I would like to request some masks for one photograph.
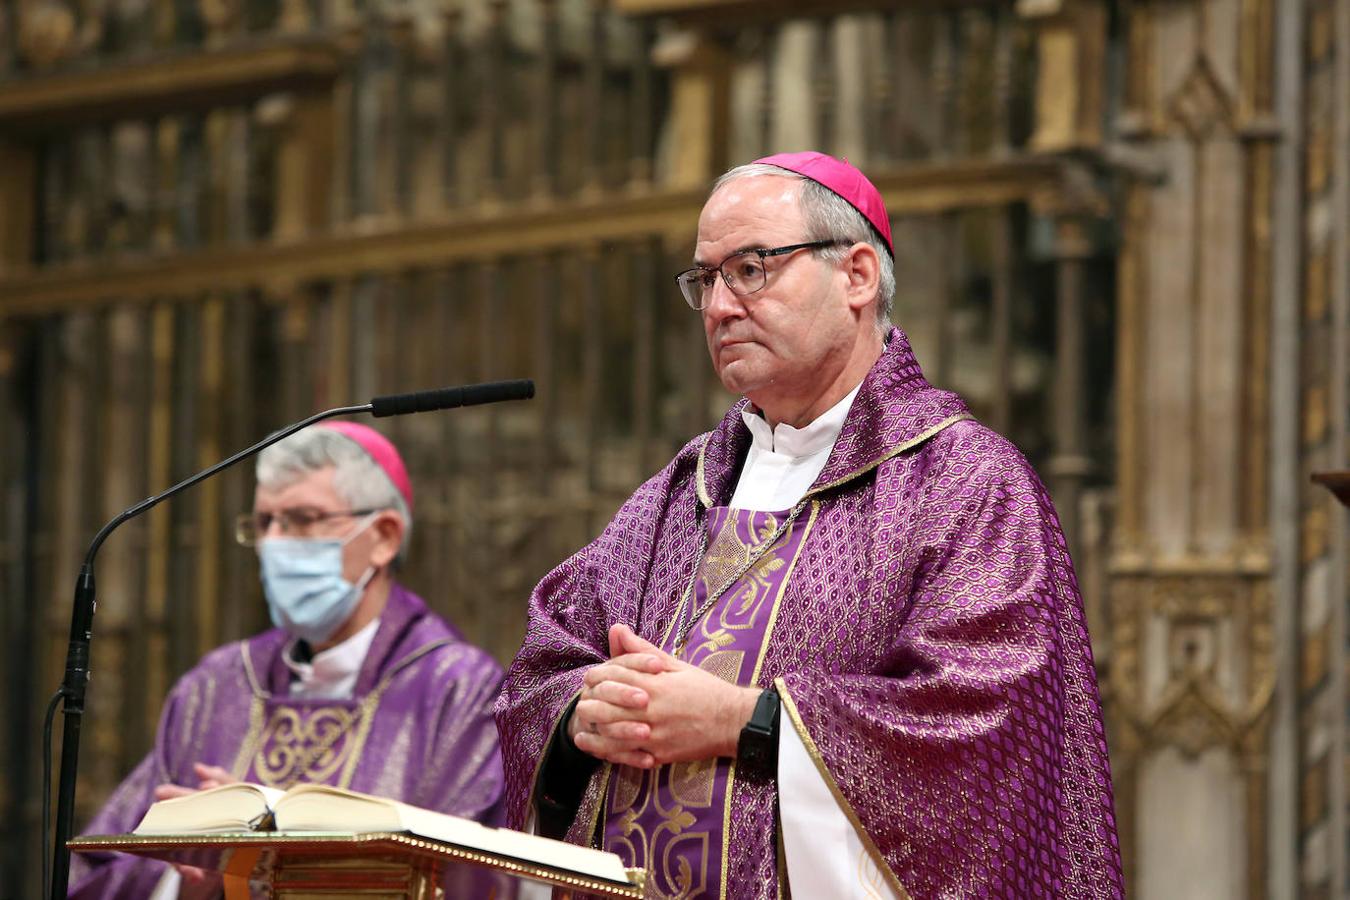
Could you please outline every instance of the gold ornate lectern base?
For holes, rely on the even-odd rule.
[[[431,900],[481,895],[481,887],[468,893],[454,885],[473,870],[492,869],[501,885],[521,880],[543,882],[565,889],[567,897],[574,891],[616,898],[642,898],[642,873],[629,869],[630,884],[619,884],[543,867],[524,860],[493,856],[400,833],[348,833],[250,832],[244,833],[146,836],[128,835],[78,837],[68,844],[74,852],[124,852],[217,871],[224,875],[226,900],[272,897],[282,900],[334,900],[358,895],[365,900]]]

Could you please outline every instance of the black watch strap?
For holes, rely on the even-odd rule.
[[[737,772],[751,778],[770,779],[776,776],[776,767],[781,710],[780,699],[775,688],[767,688],[760,695],[751,718],[742,729],[738,743],[737,760]]]

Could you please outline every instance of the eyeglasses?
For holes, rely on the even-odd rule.
[[[307,506],[270,512],[246,513],[237,516],[235,535],[237,542],[246,547],[253,547],[267,534],[274,522],[278,524],[282,535],[290,537],[308,537],[320,522],[336,519],[366,516],[384,508],[375,508],[326,512]]]
[[[766,258],[790,254],[800,250],[822,248],[850,242],[834,239],[827,239],[768,249],[751,249],[732,254],[715,267],[698,266],[679,273],[676,280],[687,303],[696,311],[706,308],[709,294],[719,273],[732,293],[741,296],[752,294],[764,288],[767,282]]]

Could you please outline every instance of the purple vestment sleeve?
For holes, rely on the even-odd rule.
[[[1056,518],[1043,486],[1012,446],[973,423],[953,428],[933,441],[924,477],[927,490],[908,529],[915,550],[888,556],[875,547],[877,607],[904,603],[903,625],[892,633],[867,634],[879,644],[876,664],[856,673],[824,653],[806,670],[785,671],[778,681],[789,711],[783,725],[797,728],[862,831],[912,896],[1039,896],[1101,898],[1122,895],[1106,750],[1082,605]],[[879,474],[876,502],[884,508],[914,484]]]
[[[418,805],[496,826],[505,825],[504,777],[496,727],[493,717],[493,705],[500,691],[502,670],[492,657],[474,647],[467,657],[418,672],[417,677],[442,688],[443,693],[429,695],[427,715],[436,724],[427,731],[427,743],[418,757],[426,762],[416,770],[416,778],[408,795],[424,801]]]
[[[99,854],[73,854],[68,897],[84,900],[141,900],[149,896],[167,868],[167,864],[116,853]],[[130,832],[135,827],[153,799],[153,788],[165,781],[153,752],[146,756],[136,768],[119,786],[103,809],[84,831],[96,834],[114,834]]]
[[[636,626],[640,612],[638,602],[647,580],[655,542],[663,526],[673,476],[679,470],[688,478],[687,451],[666,469],[646,482],[623,506],[602,534],[593,542],[557,567],[540,582],[530,598],[527,631],[528,637],[508,671],[504,688],[497,704],[497,721],[507,773],[508,825],[522,829],[529,819],[531,801],[542,762],[561,715],[581,688],[585,670],[608,659],[608,627],[617,621]],[[685,554],[692,557],[695,547],[688,547]]]
[[[116,789],[96,816],[81,832],[88,834],[120,834],[132,832],[154,800],[154,788],[167,783],[195,786],[197,780],[188,761],[184,772],[182,761],[174,758],[175,742],[166,737],[172,735],[185,736],[182,708],[200,703],[201,680],[194,676],[195,671],[183,677],[172,689],[162,708],[154,747]],[[69,897],[82,899],[118,900],[148,897],[167,867],[166,863],[117,853],[72,855]]]
[[[386,793],[399,796],[414,805],[473,819],[492,826],[505,825],[504,778],[492,708],[500,689],[502,670],[493,658],[477,648],[461,644],[458,653],[444,653],[442,659],[409,674],[408,678],[425,683],[424,715],[429,723],[422,746],[411,757],[419,762],[409,766],[406,792],[390,788]],[[443,884],[447,897],[493,897],[509,900],[515,896],[515,886],[489,870],[460,866],[445,873]]]

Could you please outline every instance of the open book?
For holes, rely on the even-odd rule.
[[[525,833],[485,826],[472,820],[422,809],[400,802],[317,784],[303,784],[284,791],[253,784],[235,783],[152,804],[133,834],[139,835],[200,834],[257,831],[344,833],[407,832],[430,840],[615,883],[628,884],[629,876],[618,855]]]

